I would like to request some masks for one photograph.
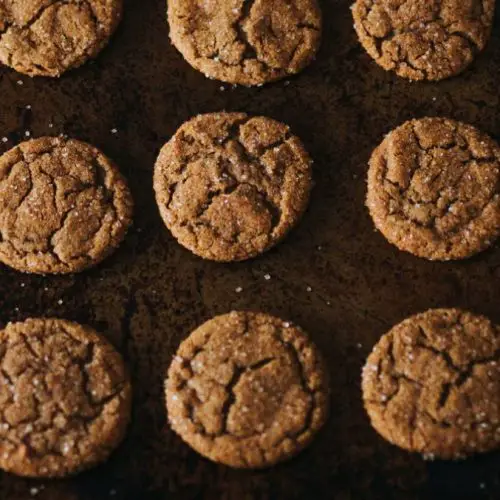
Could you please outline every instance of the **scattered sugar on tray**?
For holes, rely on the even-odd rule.
[[[111,131],[112,134],[117,134],[118,132],[118,130],[116,128],[112,128]]]
[[[235,288],[235,292],[237,293],[241,293],[243,291],[243,287],[239,286]]]
[[[17,83],[17,84],[21,86],[25,83],[21,80],[18,80]]]
[[[271,275],[269,274],[265,274],[264,277],[264,279],[268,281],[271,280]]]
[[[59,299],[58,302],[59,305],[62,305],[63,304],[63,300],[61,299]]]
[[[31,135],[31,132],[27,130],[25,132],[25,136],[28,137],[32,136]]]
[[[35,496],[39,493],[39,489],[37,487],[34,487],[30,488],[30,494],[31,496]]]
[[[1,139],[3,143],[7,143],[8,142],[8,138],[6,137],[2,137],[2,139]]]
[[[307,292],[311,292],[312,291],[312,287],[311,286],[307,286],[306,289]]]

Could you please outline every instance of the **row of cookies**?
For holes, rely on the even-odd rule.
[[[298,73],[314,59],[320,44],[322,25],[321,11],[316,0],[270,1],[246,2],[242,0],[208,1],[184,0],[168,0],[168,15],[171,41],[189,64],[209,77],[235,84],[260,85]],[[458,74],[470,65],[476,54],[485,47],[492,28],[495,0],[450,1],[444,2],[415,0],[403,2],[391,0],[356,0],[352,7],[355,28],[363,48],[384,68],[395,71],[398,75],[415,80],[439,80]],[[102,50],[119,24],[123,9],[122,0],[50,1],[42,2],[31,0],[22,2],[3,2],[0,6],[0,61],[27,75],[59,76],[67,70],[79,66]]]
[[[166,225],[181,244],[203,258],[219,261],[239,261],[257,256],[281,241],[306,211],[312,184],[312,162],[302,143],[284,124],[265,117],[250,117],[242,113],[216,113],[198,116],[183,124],[159,154],[154,171],[154,188],[161,215]],[[495,141],[472,126],[442,118],[425,118],[407,122],[388,134],[372,155],[368,176],[367,204],[375,225],[388,240],[403,250],[431,260],[449,260],[469,257],[489,247],[500,234],[500,147]],[[122,241],[132,220],[132,197],[126,182],[113,162],[94,147],[73,139],[44,137],[22,143],[0,156],[0,261],[20,271],[45,274],[78,272],[100,262]]]
[[[263,313],[232,312],[207,321],[182,342],[170,366],[165,383],[165,396],[170,426],[194,450],[213,461],[237,468],[263,468],[291,458],[307,446],[326,422],[330,405],[328,368],[317,347],[303,330],[290,323]],[[130,419],[132,396],[130,380],[122,358],[106,340],[89,327],[59,319],[29,319],[24,322],[9,324],[0,334],[0,467],[6,471],[27,477],[62,477],[74,474],[104,462],[124,438]],[[369,356],[363,369],[362,388],[365,407],[375,429],[388,441],[410,451],[422,453],[427,458],[455,459],[497,449],[500,445],[500,328],[483,317],[455,309],[436,309],[408,318],[383,335]]]

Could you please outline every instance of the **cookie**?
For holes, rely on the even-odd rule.
[[[267,250],[279,242],[298,221],[307,207],[312,181],[312,163],[299,139],[292,134],[286,125],[265,117],[250,117],[242,113],[219,113],[198,116],[183,124],[173,137],[162,149],[155,166],[154,187],[161,215],[165,223],[179,243],[203,258],[219,261],[239,261],[253,257]]]
[[[69,69],[75,68],[97,55],[107,43],[120,21],[122,12],[122,0],[0,0],[0,62],[30,76],[40,76],[57,77]]]
[[[485,48],[493,25],[495,0],[378,0],[357,0],[353,6],[354,25],[360,41],[366,51],[383,69],[395,71],[399,76],[413,80],[437,81],[459,74],[469,66],[477,54]]]
[[[169,0],[168,5],[168,17],[171,41],[191,66],[203,73],[208,77],[230,83],[248,86],[259,85],[280,79],[299,72],[313,60],[320,44],[321,32],[321,13],[317,0],[202,0]]]
[[[124,237],[132,217],[132,198],[126,183],[114,164],[97,149],[83,142],[59,137],[44,137],[21,143],[0,157],[0,261],[20,271],[43,274],[60,274],[77,272],[95,265],[101,261],[117,247]]]
[[[406,450],[422,453],[429,458],[453,459],[500,448],[500,327],[493,325],[487,318],[455,309],[437,309],[413,316],[399,324],[382,337],[371,353],[363,370],[362,388],[365,407],[376,431],[388,441]]]
[[[180,346],[169,369],[166,385],[166,399],[170,425],[181,438],[199,453],[213,461],[237,468],[264,468],[290,458],[307,446],[325,422],[328,410],[328,387],[326,371],[320,354],[315,346],[301,329],[279,319],[262,313],[233,312],[212,319],[195,330]]]
[[[29,319],[21,323],[10,323],[0,334],[0,468],[20,476],[37,477],[60,477],[74,474],[106,460],[123,438],[129,421],[131,402],[131,386],[121,357],[107,341],[90,328],[67,321],[55,319]]]
[[[425,118],[407,122],[389,133],[371,157],[368,178],[367,205],[376,226],[386,238],[400,249],[430,260],[446,260],[467,258],[489,247],[500,234],[500,146],[485,134],[469,125],[442,118]]]

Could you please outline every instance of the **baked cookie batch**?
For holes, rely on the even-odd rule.
[[[326,421],[329,405],[328,369],[316,345],[298,326],[263,313],[239,311],[216,317],[197,328],[179,347],[165,380],[165,396],[170,425],[193,450],[214,461],[238,468],[265,468],[292,457],[308,445]],[[285,124],[266,117],[222,112],[197,116],[183,124],[160,151],[154,170],[154,191],[162,220],[180,244],[201,258],[221,262],[240,261],[256,257],[280,242],[296,226],[307,207],[312,185],[312,161],[302,143]],[[131,412],[131,384],[122,358],[104,338],[90,328],[59,319],[42,318],[8,325],[0,332],[0,468],[19,475],[35,477],[59,477],[73,474],[106,460],[125,435]],[[410,317],[382,336],[363,367],[362,390],[365,407],[375,430],[388,441],[407,450],[446,460],[500,448],[500,329],[486,318],[456,309],[436,309]],[[489,136],[470,125],[438,117],[410,120],[389,133],[374,151],[369,163],[367,206],[377,229],[394,245],[421,258],[444,261],[468,258],[488,248],[500,235],[500,146]],[[132,221],[133,202],[127,183],[114,163],[95,147],[73,139],[44,137],[22,143],[0,156],[0,261],[18,271],[45,275],[80,272],[100,263],[121,243]],[[191,66],[213,79],[249,86],[262,85],[299,72],[312,61],[319,47],[322,26],[320,9],[316,0],[246,2],[242,0],[170,0],[167,7],[171,41]],[[352,7],[355,29],[365,50],[382,67],[411,80],[440,80],[463,72],[487,43],[493,20],[494,0],[444,1],[357,0]],[[96,56],[111,37],[121,18],[122,0],[0,1],[0,61],[24,74],[56,77]]]

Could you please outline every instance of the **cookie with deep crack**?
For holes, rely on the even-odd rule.
[[[430,260],[446,260],[467,258],[489,247],[500,234],[500,146],[488,136],[470,125],[442,118],[425,118],[407,122],[390,132],[372,155],[368,175],[367,205],[376,227],[392,243],[402,250]]]
[[[357,0],[353,6],[354,25],[360,41],[366,51],[383,69],[395,71],[399,76],[414,80],[436,81],[456,75],[465,70],[471,63],[477,54],[485,48],[491,32],[494,15],[495,0],[445,0]]]
[[[129,421],[131,404],[131,385],[121,357],[109,343],[92,329],[69,321],[54,319],[29,319],[24,322],[8,324],[0,333],[0,468],[20,476],[37,477],[61,477],[77,473],[105,461],[123,438]]]
[[[80,141],[58,137],[43,137],[22,143],[0,156],[0,261],[20,271],[43,274],[61,274],[77,272],[95,265],[111,253],[121,242],[131,222],[133,202],[126,182],[115,165],[96,148]]]
[[[406,450],[422,453],[429,458],[454,459],[500,448],[500,327],[493,325],[487,318],[455,309],[435,309],[411,317],[396,326],[382,337],[369,356],[363,371],[362,383],[364,403],[374,429],[388,441]]]
[[[171,41],[191,66],[203,73],[208,77],[230,83],[248,86],[259,85],[280,79],[299,72],[313,60],[320,44],[321,32],[321,13],[317,0],[203,0],[169,0],[168,5],[168,15]]]
[[[122,12],[122,0],[26,0],[20,1],[0,0],[0,62],[30,76],[42,76],[57,77],[69,69],[76,68],[95,56],[104,48],[120,21]]]
[[[312,181],[311,161],[300,140],[292,134],[286,125],[265,117],[250,117],[242,113],[215,113],[198,116],[183,124],[173,137],[162,149],[155,166],[154,187],[162,218],[179,243],[203,258],[219,261],[236,261],[251,258],[267,250],[279,242],[298,221],[307,207]]]
[[[169,369],[166,385],[166,397],[169,421],[172,428],[182,439],[199,453],[216,462],[239,468],[260,468],[267,467],[292,457],[309,444],[326,420],[329,400],[326,369],[317,348],[301,329],[277,318],[261,313],[233,312],[212,319],[195,330],[180,346]]]

